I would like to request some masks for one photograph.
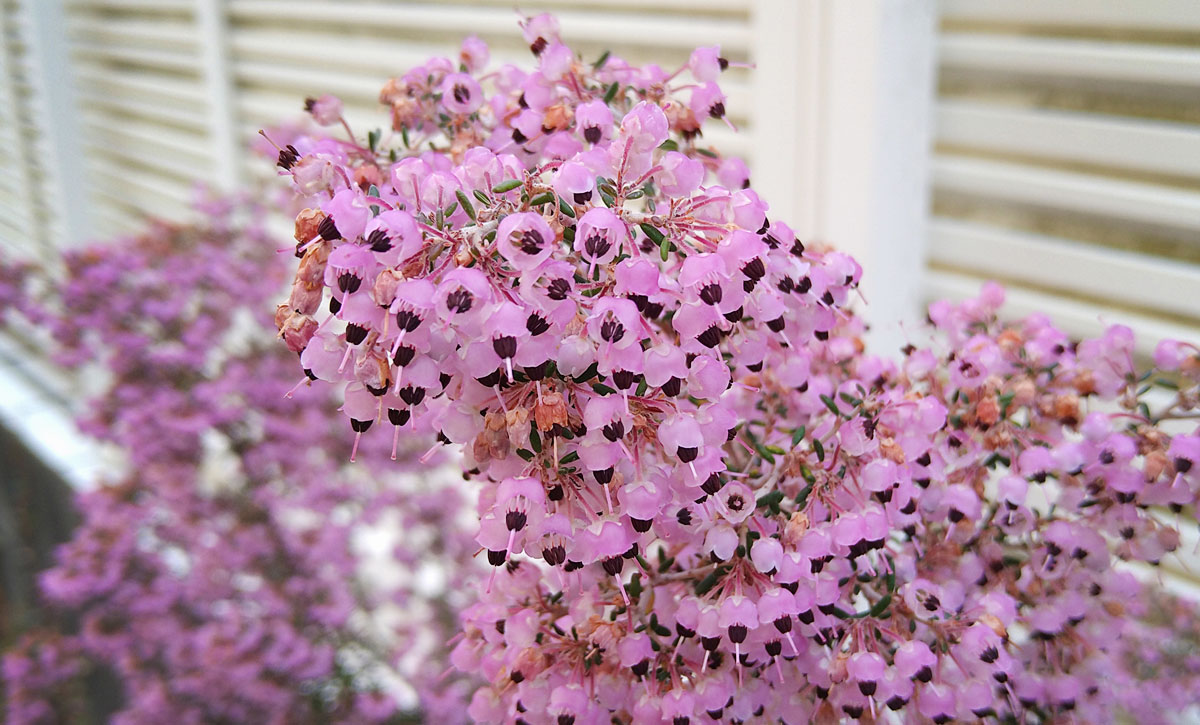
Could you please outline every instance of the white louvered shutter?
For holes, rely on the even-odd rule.
[[[186,217],[196,181],[213,181],[214,164],[200,43],[194,0],[67,0],[69,33],[85,157],[85,170],[92,198],[94,236],[98,238],[137,229],[145,215],[176,219]]]
[[[456,56],[462,37],[475,33],[491,44],[494,64],[509,62],[531,64],[510,0],[427,2],[252,0],[65,0],[88,174],[93,196],[95,236],[134,229],[144,215],[185,218],[196,180],[229,187],[237,179],[265,179],[273,173],[270,162],[246,152],[259,130],[299,119],[304,98],[330,92],[345,100],[348,120],[359,135],[388,122],[377,93],[388,79],[433,55]],[[542,0],[520,4],[524,13],[551,11],[560,17],[565,38],[589,60],[609,49],[636,63],[653,61],[670,68],[684,62],[695,45],[718,44],[730,61],[745,62],[750,54],[751,0]],[[752,104],[748,71],[734,67],[724,77],[730,117],[743,134],[714,127],[707,140],[727,153],[748,156],[753,146],[749,120]],[[220,108],[222,94],[229,99],[228,108]]]
[[[24,260],[48,261],[55,255],[51,243],[60,230],[48,208],[46,172],[41,160],[44,148],[37,119],[37,98],[31,78],[27,0],[3,0],[0,4],[0,243],[5,253]]]
[[[937,103],[928,297],[960,297],[973,294],[983,278],[1006,282],[1013,313],[1045,311],[1074,335],[1094,335],[1109,323],[1126,323],[1139,333],[1140,353],[1148,353],[1161,337],[1200,339],[1200,4],[1192,0],[1140,0],[1131,3],[1102,0],[945,0],[941,7],[939,99]]]

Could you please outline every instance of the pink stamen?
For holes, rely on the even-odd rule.
[[[362,431],[357,431],[355,437],[349,461],[350,460],[351,463],[355,462],[356,457],[358,449],[362,434]]]
[[[287,399],[291,399],[296,390],[297,390],[303,385],[307,382],[309,382],[309,378],[307,376],[303,378],[286,393],[284,397]]]
[[[397,351],[403,342],[404,337],[407,330],[402,328],[399,333],[397,338],[390,351],[389,357],[394,357]]]

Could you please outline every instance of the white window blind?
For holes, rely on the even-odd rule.
[[[1013,313],[1048,312],[1073,335],[1093,335],[1109,323],[1126,323],[1138,331],[1142,353],[1149,352],[1161,337],[1200,338],[1200,4],[1191,0],[1142,0],[1122,4],[1098,0],[1005,0],[945,0],[941,7],[939,95],[935,112],[936,146],[932,167],[933,193],[928,291],[930,298],[972,295],[983,278],[1007,282]]]

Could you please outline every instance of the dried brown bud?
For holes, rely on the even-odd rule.
[[[294,284],[287,304],[295,311],[307,315],[312,315],[319,309],[323,296],[323,287],[311,287],[300,283]]]
[[[355,363],[355,378],[366,386],[376,390],[389,388],[391,383],[390,366],[386,357],[376,352],[362,357]]]
[[[1001,620],[994,615],[990,614],[983,614],[979,619],[980,623],[988,627],[1000,637],[1006,641],[1008,637],[1008,633]]]
[[[315,319],[310,316],[293,311],[280,328],[280,335],[284,340],[289,350],[296,353],[302,352],[307,346],[317,329],[318,325]],[[280,310],[277,310],[277,321]]]
[[[366,164],[356,168],[354,172],[354,181],[363,191],[367,191],[373,185],[379,188],[383,183],[383,177],[379,168],[373,164]]]
[[[785,527],[782,538],[783,542],[786,546],[794,546],[798,545],[800,540],[809,527],[810,522],[806,514],[799,511],[792,513]]]
[[[320,224],[326,217],[325,213],[317,209],[306,208],[298,214],[295,221],[294,236],[297,242],[304,243],[310,241],[318,236],[318,228]]]
[[[1096,393],[1095,383],[1091,371],[1084,369],[1079,369],[1073,382],[1075,390],[1081,395],[1088,395]]]
[[[323,278],[327,262],[331,249],[330,243],[322,240],[309,245],[298,267],[295,280],[309,287],[321,288],[323,284]]]
[[[902,448],[891,436],[880,439],[880,451],[884,457],[898,464],[903,464],[906,460],[906,456]]]
[[[1174,469],[1167,455],[1162,450],[1157,450],[1146,454],[1144,470],[1145,478],[1147,482],[1157,481],[1164,472],[1174,473]]]
[[[1017,382],[1013,389],[1014,396],[1013,403],[1018,406],[1025,407],[1032,404],[1036,396],[1036,386],[1032,380],[1025,378]]]
[[[397,287],[404,279],[403,275],[395,269],[386,269],[377,276],[371,292],[372,299],[381,307],[389,307],[394,302]]]
[[[399,99],[407,98],[409,95],[409,90],[407,84],[400,78],[390,78],[384,85],[379,94],[379,103],[382,105],[392,105]]]
[[[573,114],[561,103],[548,107],[542,121],[543,128],[554,130],[563,130],[569,127],[570,123],[573,119]]]
[[[512,441],[528,441],[530,431],[528,410],[523,407],[517,407],[509,410],[505,414],[505,424],[508,437]],[[523,447],[528,447],[527,442]]]
[[[534,416],[537,427],[540,432],[545,432],[553,429],[555,425],[568,426],[568,414],[565,399],[561,393],[554,391],[542,394],[540,402],[534,408]]]
[[[1023,340],[1018,330],[1011,328],[1007,328],[997,336],[997,343],[1007,352],[1011,354],[1015,354],[1023,344]]]
[[[1057,396],[1054,401],[1053,416],[1064,424],[1071,426],[1076,425],[1080,419],[1079,400],[1077,396],[1068,394]]]
[[[977,404],[975,412],[977,421],[982,424],[989,426],[995,425],[1000,419],[1000,407],[997,399],[994,394],[989,394],[981,399]]]

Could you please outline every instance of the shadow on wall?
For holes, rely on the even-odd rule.
[[[73,620],[42,605],[36,587],[37,574],[53,564],[55,547],[69,539],[80,519],[72,504],[72,491],[69,485],[38,458],[10,431],[0,426],[0,652],[4,651],[24,633],[34,627],[70,630],[77,625]],[[87,681],[87,699],[90,703],[91,722],[102,723],[119,707],[120,686],[109,673],[93,670]],[[0,681],[0,711],[3,711],[4,693]]]

